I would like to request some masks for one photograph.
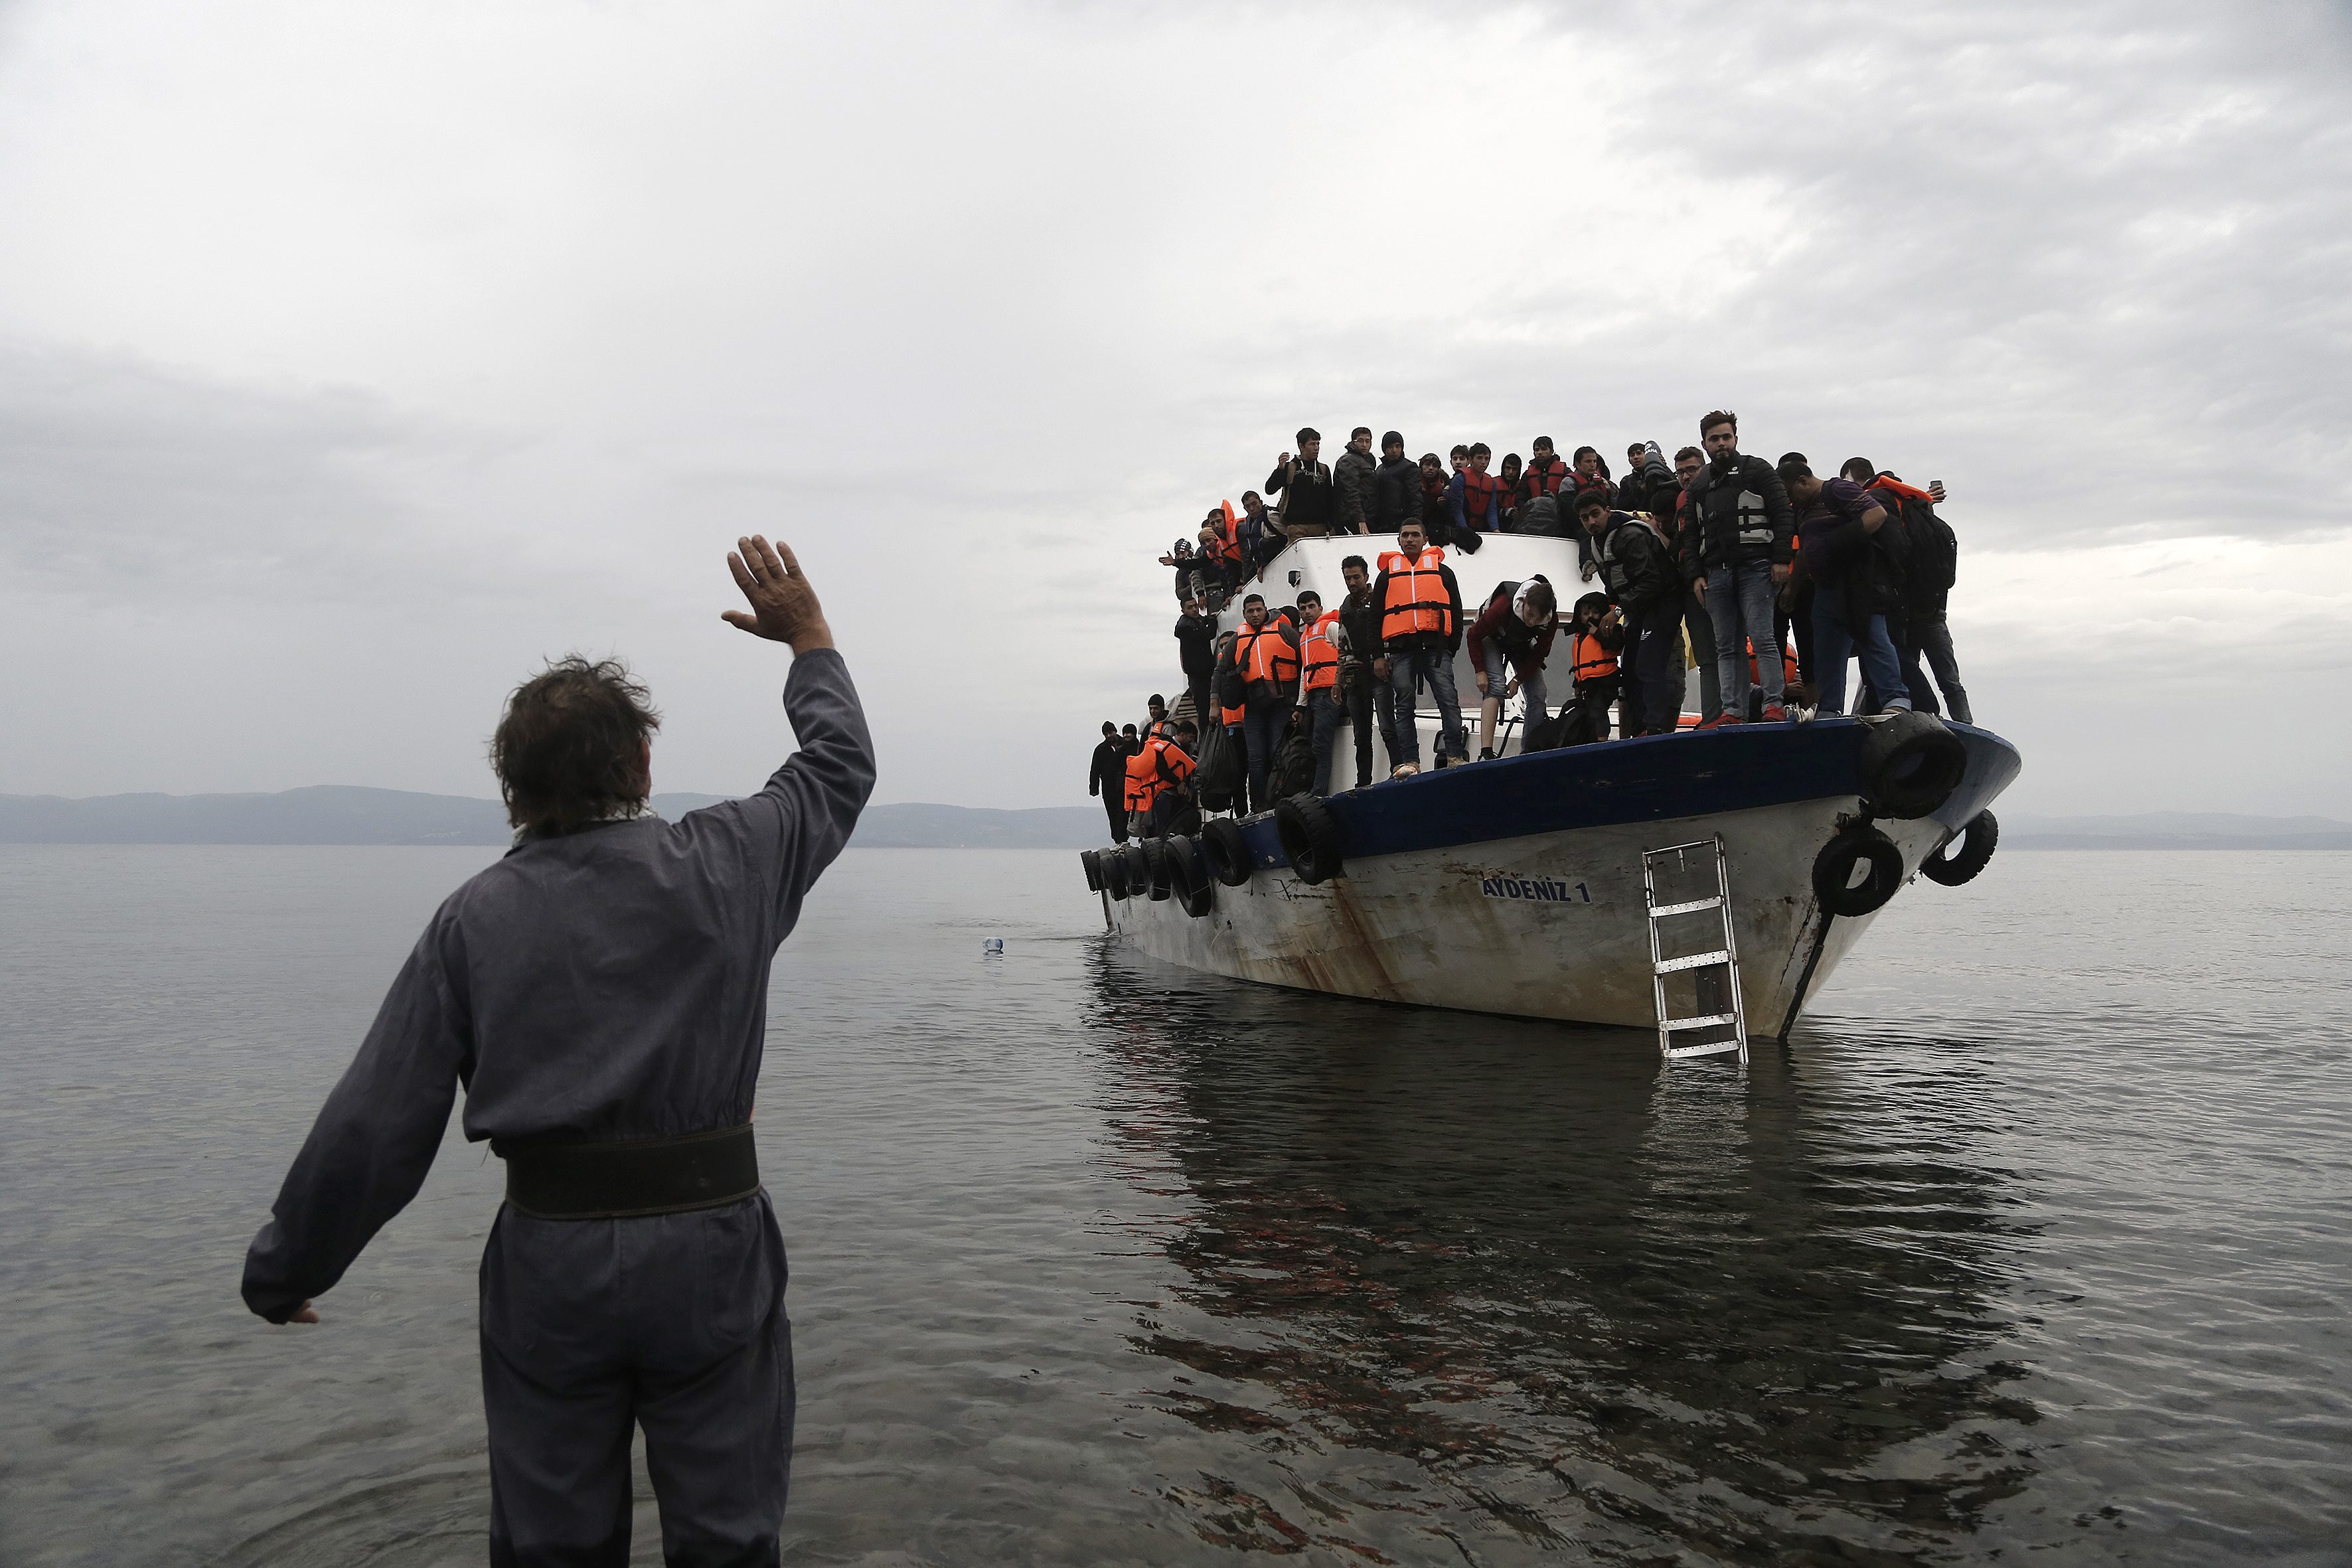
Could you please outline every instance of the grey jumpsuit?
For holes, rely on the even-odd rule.
[[[254,1311],[276,1323],[333,1286],[373,1235],[415,1195],[435,1156],[460,1082],[468,1140],[567,1133],[624,1139],[717,1131],[750,1120],[762,1054],[770,965],[808,889],[843,847],[876,781],[872,740],[841,656],[826,648],[796,658],[782,699],[801,747],[755,795],[689,813],[675,823],[640,817],[521,844],[448,897],[407,959],[352,1064],[330,1096],[247,1254],[242,1294]],[[491,1563],[625,1565],[629,1553],[631,1425],[642,1425],[671,1564],[774,1564],[787,1487],[794,1401],[783,1244],[766,1193],[719,1208],[626,1219],[540,1220],[502,1205],[480,1262],[480,1352],[492,1478]]]

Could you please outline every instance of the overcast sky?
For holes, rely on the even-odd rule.
[[[325,782],[492,795],[483,748],[505,693],[547,655],[619,652],[666,709],[657,788],[753,789],[789,744],[775,698],[789,655],[724,626],[726,548],[752,528],[791,539],[825,600],[883,747],[882,798],[1021,806],[1076,801],[1097,725],[1178,684],[1164,549],[1206,505],[1258,484],[1296,426],[1401,428],[1412,450],[1693,440],[1699,412],[1735,407],[1748,450],[1853,456],[1948,485],[1963,555],[1951,620],[1978,716],[2024,751],[2020,810],[2352,812],[2352,15],[2344,5],[2043,4],[1453,6],[226,4],[0,4],[0,792],[268,790]]]

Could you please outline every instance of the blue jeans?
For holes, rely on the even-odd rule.
[[[1271,808],[1270,787],[1271,770],[1284,738],[1290,709],[1286,702],[1252,702],[1244,708],[1244,731],[1247,754],[1250,811],[1258,813]]]
[[[1332,763],[1338,729],[1349,716],[1347,707],[1339,699],[1336,687],[1311,692],[1306,704],[1308,730],[1315,758],[1315,773],[1312,792],[1318,798],[1330,794]]]
[[[1774,612],[1775,587],[1769,562],[1741,562],[1706,567],[1706,609],[1713,626],[1721,710],[1744,720],[1748,712],[1748,661],[1751,641],[1766,706],[1781,705],[1784,700],[1784,678]]]
[[[1530,726],[1544,722],[1548,717],[1547,692],[1541,665],[1519,675],[1521,693],[1526,704],[1526,723]],[[1498,701],[1502,700],[1508,683],[1506,654],[1498,642],[1491,641],[1486,644],[1485,671],[1488,679],[1488,695]]]
[[[1466,761],[1467,753],[1454,673],[1452,650],[1442,645],[1388,655],[1391,668],[1391,680],[1396,735],[1391,751],[1392,763],[1418,765],[1420,759],[1416,717],[1416,687],[1423,679],[1428,682],[1439,708],[1441,726],[1437,742],[1437,752]]]
[[[1847,658],[1859,657],[1865,678],[1875,690],[1885,695],[1885,710],[1908,710],[1912,705],[1901,676],[1899,660],[1883,615],[1873,614],[1859,638],[1847,626],[1840,612],[1840,594],[1823,591],[1815,595],[1814,645],[1819,710],[1827,715],[1843,711]],[[1776,660],[1759,662],[1769,668]]]

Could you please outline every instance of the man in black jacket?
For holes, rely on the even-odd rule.
[[[1685,527],[1692,530],[1696,564],[1685,567],[1707,607],[1717,651],[1721,710],[1709,725],[1745,722],[1748,689],[1748,654],[1750,644],[1761,654],[1780,646],[1774,610],[1779,586],[1790,579],[1796,531],[1790,501],[1777,470],[1762,458],[1738,452],[1736,415],[1718,409],[1701,420],[1702,442],[1708,458],[1685,491]],[[1764,700],[1762,717],[1768,722],[1784,721],[1782,666],[1778,658],[1761,657],[1758,662]]]
[[[1885,510],[1872,495],[1845,479],[1820,481],[1806,464],[1794,463],[1781,470],[1788,495],[1799,511],[1801,570],[1814,583],[1814,679],[1821,714],[1843,712],[1847,658],[1859,657],[1865,678],[1887,711],[1913,707],[1885,616],[1888,606],[1900,605],[1900,585],[1888,553],[1874,547],[1874,538],[1888,521]]]
[[[1320,435],[1311,427],[1302,427],[1297,434],[1298,454],[1281,453],[1265,484],[1265,494],[1282,496],[1276,514],[1283,536],[1287,540],[1326,537],[1333,531],[1337,504],[1330,467],[1318,460]]]
[[[1351,434],[1349,444],[1332,468],[1336,531],[1360,535],[1370,533],[1378,501],[1374,490],[1378,465],[1371,456],[1372,436],[1368,426],[1358,426]]]
[[[1960,680],[1948,620],[1948,597],[1956,571],[1957,542],[1950,527],[1935,510],[1942,494],[1939,481],[1924,492],[1906,483],[1891,471],[1876,470],[1868,458],[1854,458],[1843,465],[1840,473],[1878,501],[1904,535],[1906,562],[1899,626],[1890,618],[1890,633],[1895,641],[1906,682],[1916,709],[1937,713],[1937,687],[1952,718],[1963,723],[1973,722],[1968,695]],[[1923,654],[1935,677],[1932,686],[1918,666]]]
[[[1420,771],[1415,698],[1419,683],[1426,680],[1438,704],[1441,726],[1436,742],[1438,766],[1467,762],[1466,732],[1462,722],[1454,670],[1454,657],[1464,637],[1461,591],[1451,567],[1444,565],[1442,553],[1427,544],[1423,525],[1414,521],[1399,530],[1398,551],[1382,558],[1382,569],[1371,590],[1372,602],[1381,613],[1381,657],[1373,666],[1374,678],[1391,683],[1393,710],[1392,776],[1409,776]]]
[[[1399,432],[1391,431],[1382,436],[1382,457],[1373,477],[1372,531],[1393,535],[1406,520],[1421,518],[1423,505],[1421,466],[1406,458],[1403,439]]]
[[[1627,645],[1621,659],[1621,731],[1625,737],[1675,733],[1682,696],[1680,648],[1681,601],[1679,581],[1664,540],[1650,520],[1612,509],[1609,495],[1596,489],[1584,491],[1576,498],[1580,525],[1595,544],[1601,582],[1622,614]]]
[[[1128,839],[1127,816],[1124,803],[1126,759],[1132,753],[1120,738],[1118,727],[1108,721],[1102,723],[1102,742],[1093,750],[1089,773],[1089,795],[1103,799],[1113,843],[1121,845]]]
[[[1192,718],[1204,731],[1215,721],[1209,687],[1215,669],[1214,641],[1217,630],[1215,622],[1207,615],[1205,604],[1197,597],[1188,602],[1184,613],[1174,625],[1173,636],[1180,643],[1180,662],[1192,702]]]
[[[1356,766],[1356,788],[1367,787],[1371,781],[1373,726],[1376,722],[1384,746],[1393,757],[1397,744],[1394,733],[1392,693],[1387,681],[1373,678],[1373,666],[1383,651],[1379,631],[1381,617],[1373,596],[1369,566],[1361,556],[1349,555],[1342,561],[1342,575],[1347,593],[1338,607],[1344,648],[1339,683],[1353,734]],[[1413,484],[1418,487],[1418,465],[1406,465],[1414,476]]]

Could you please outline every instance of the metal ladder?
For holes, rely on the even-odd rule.
[[[1727,861],[1719,835],[1710,838],[1643,852],[1643,872],[1654,1000],[1662,1054],[1667,1060],[1735,1051],[1743,1066],[1748,1058],[1747,1033],[1729,896]],[[1664,977],[1675,973],[1719,968],[1721,984],[1728,990],[1728,1010],[1680,1018],[1669,1017]],[[1677,870],[1688,865],[1687,856],[1698,850],[1713,855],[1717,890],[1714,896],[1664,905],[1657,902],[1657,866],[1672,858]],[[1672,959],[1663,957],[1660,927],[1664,920],[1717,910],[1720,928],[1720,947]],[[1731,1038],[1677,1046],[1673,1038],[1677,1033],[1723,1026],[1732,1029]]]

